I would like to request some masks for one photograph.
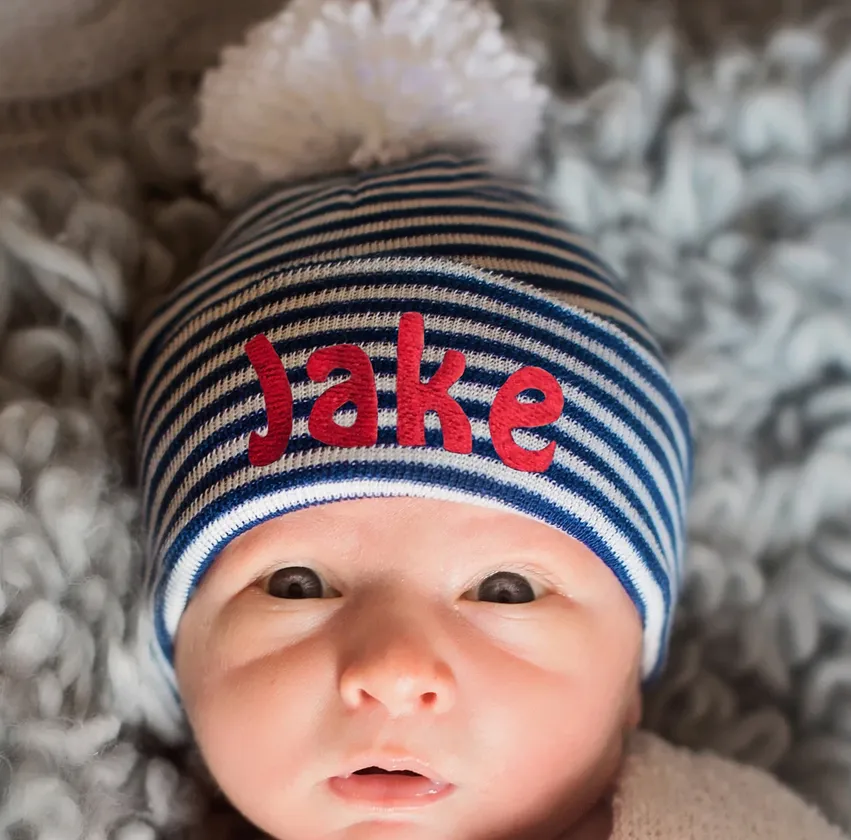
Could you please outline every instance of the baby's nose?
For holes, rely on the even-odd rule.
[[[343,702],[351,709],[367,708],[379,704],[385,707],[391,718],[422,713],[439,714],[446,712],[455,704],[456,682],[451,668],[439,654],[426,632],[404,622],[379,620],[370,633],[354,642],[341,665],[340,692]]]

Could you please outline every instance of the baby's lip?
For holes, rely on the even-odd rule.
[[[448,785],[448,781],[438,774],[429,763],[411,754],[398,751],[380,751],[360,754],[347,763],[344,770],[337,776],[341,778],[347,778],[359,771],[372,767],[376,767],[389,771],[411,771],[441,785]]]
[[[416,756],[400,752],[374,751],[360,754],[347,763],[342,773],[328,779],[327,785],[334,794],[354,807],[368,807],[371,811],[376,809],[392,811],[416,809],[438,802],[452,794],[456,787],[442,778],[429,763]],[[374,767],[392,771],[406,770],[420,775],[378,773],[358,775],[357,771]]]

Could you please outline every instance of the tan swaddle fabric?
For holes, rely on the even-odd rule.
[[[767,772],[756,767],[743,765],[707,752],[697,752],[673,745],[648,731],[639,731],[631,737],[623,769],[613,801],[614,825],[611,840],[848,840],[847,835],[828,823],[821,813]]]

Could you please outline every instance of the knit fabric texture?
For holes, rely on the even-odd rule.
[[[669,380],[658,347],[621,292],[604,262],[528,185],[490,170],[482,159],[437,153],[404,165],[277,190],[256,201],[230,225],[202,268],[158,308],[137,342],[132,359],[137,447],[150,566],[148,583],[156,635],[155,651],[174,691],[173,641],[184,606],[217,553],[240,533],[287,511],[340,499],[399,495],[463,501],[532,517],[582,541],[612,569],[637,607],[644,625],[643,677],[652,681],[663,666],[681,576],[685,510],[693,457],[687,415]]]
[[[762,768],[744,765],[709,751],[694,751],[671,744],[649,731],[639,730],[630,735],[613,802],[613,829],[609,840],[848,840],[847,834],[828,821],[818,809]]]
[[[0,5],[0,184],[18,179],[23,165],[62,165],[70,137],[92,122],[104,129],[100,119],[116,118],[127,124],[137,120],[143,105],[154,103],[158,96],[192,97],[202,72],[217,61],[222,47],[234,39],[244,28],[281,7],[280,0],[112,0],[4,0]]]

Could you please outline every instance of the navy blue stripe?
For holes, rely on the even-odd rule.
[[[180,344],[165,351],[164,344],[150,345],[146,354],[134,365],[133,380],[134,389],[138,394],[142,388],[142,379],[149,374],[144,363],[152,364],[164,353],[168,353],[167,366],[182,357],[190,345],[195,345],[213,331],[247,311],[245,303],[238,308],[233,309],[215,319],[211,325],[192,335]],[[525,283],[540,292],[559,292],[565,294],[574,294],[588,300],[593,299],[601,303],[612,303],[603,296],[597,296],[582,283],[556,278],[545,278],[533,272],[515,272],[510,276],[513,280]],[[634,321],[645,329],[645,333],[614,315],[594,312],[597,317],[616,326],[657,360],[661,361],[661,350],[653,340],[648,327],[633,313]],[[179,331],[184,330],[194,321],[201,320],[207,309],[221,305],[225,300],[208,298],[203,308],[199,308],[168,340],[172,342]],[[385,277],[386,282],[398,283],[400,275],[388,273]],[[283,301],[290,293],[283,296],[263,298],[269,301]],[[626,313],[625,309],[616,303],[617,311]],[[568,302],[554,301],[560,306],[568,306]],[[294,288],[282,283],[282,288]],[[579,309],[588,309],[577,303]],[[480,313],[486,318],[488,313]],[[164,333],[159,335],[164,340]],[[249,289],[248,284],[243,291]]]
[[[185,382],[192,374],[183,373],[169,384],[157,400],[157,408],[149,415],[153,421],[162,407],[172,396],[180,395],[181,399],[154,425],[149,421],[148,426],[152,432],[151,440],[140,455],[147,460],[168,433],[186,407],[227,376],[250,367],[245,354],[237,354],[234,359],[213,369],[190,388],[185,390]],[[442,335],[465,349],[491,350],[496,347],[501,356],[523,365],[545,366],[564,382],[576,382],[579,390],[590,394],[619,414],[627,413],[629,425],[634,425],[634,419],[602,390],[583,380],[571,368],[559,366],[536,353],[515,349],[509,344],[488,339],[487,347],[480,344],[478,340],[430,329],[429,342]],[[326,336],[328,345],[340,343],[343,337],[338,329],[276,342],[276,350],[280,353],[320,346]],[[564,342],[564,349],[586,363],[594,370],[616,383],[631,382],[615,371],[616,377],[611,376],[612,367],[572,342]],[[393,343],[398,336],[398,327],[366,328],[345,331],[346,342],[385,341]],[[236,392],[229,392],[221,395],[213,405],[199,411],[188,425],[189,432],[197,430],[203,422],[214,419],[218,411],[236,399]],[[265,320],[260,320],[228,336],[230,347],[238,346],[263,330]],[[640,403],[667,432],[667,424],[655,404],[639,389],[633,386],[624,390],[636,392]],[[658,444],[654,435],[648,429],[640,434],[654,452]],[[175,444],[173,440],[160,462],[171,463]],[[469,308],[456,304],[446,314],[466,314]],[[399,301],[389,310],[400,312],[409,307],[405,301]],[[329,314],[336,310],[336,304],[330,303],[319,309]],[[678,458],[678,448],[672,434],[666,434]],[[475,369],[471,367],[464,373],[470,382]],[[498,387],[503,383],[492,376],[489,383]],[[192,370],[202,367],[204,362],[198,359]],[[374,311],[365,300],[364,309]],[[373,366],[379,365],[381,359],[374,359]],[[500,319],[495,319],[494,326],[500,325]],[[393,358],[384,361],[396,364]],[[666,460],[659,451],[660,460]]]
[[[541,198],[537,202],[519,186],[515,189],[500,183],[483,171],[481,185],[473,188],[466,187],[444,192],[401,193],[399,197],[409,203],[429,198],[449,197],[479,199],[483,196],[507,205],[506,212],[489,208],[494,214],[523,220],[560,230],[569,235],[578,235],[575,229]],[[322,213],[359,208],[382,203],[393,196],[390,192],[375,193],[369,201],[364,201],[360,193],[365,189],[376,189],[370,179],[354,183],[349,178],[332,189],[323,189],[322,193],[341,193],[349,199],[338,198],[334,204],[321,206]],[[228,262],[222,263],[220,259],[211,264],[208,257],[206,268],[184,283],[155,310],[151,318],[156,318],[176,299],[191,292],[195,287],[217,272],[225,270],[243,259],[242,252],[244,245],[239,250],[229,254]],[[613,270],[608,263],[592,251],[572,242],[567,246],[570,251],[600,268],[603,273],[602,282],[612,284]],[[261,218],[262,225],[254,232],[247,226],[227,233],[228,251],[232,251],[230,244],[238,234],[250,232],[254,238],[269,234],[278,227],[269,223],[269,218]],[[291,226],[317,215],[316,198],[312,193],[300,206],[309,206],[305,212],[292,219],[292,207],[287,208],[286,219]],[[432,177],[421,182],[429,185],[443,182],[457,184],[457,174],[443,179]],[[220,240],[212,250],[223,255],[226,249]],[[288,236],[285,241],[310,234],[308,230]],[[396,189],[396,184],[379,184],[380,190]],[[450,212],[449,208],[435,208],[436,213]],[[334,229],[340,224],[329,223]],[[411,208],[409,213],[417,212],[416,208]],[[564,244],[557,240],[559,248]]]
[[[442,198],[467,198],[474,202],[485,200],[518,212],[518,218],[526,217],[545,227],[555,227],[577,236],[579,232],[549,201],[546,196],[520,185],[496,179],[481,170],[472,170],[468,173],[407,173],[392,180],[385,175],[359,180],[350,178],[324,184],[311,191],[287,189],[263,202],[261,206],[252,210],[250,219],[237,220],[230,225],[214,248],[219,252],[236,249],[238,241],[261,236],[268,231],[287,225],[292,226],[312,217],[321,217],[335,211],[358,210],[394,199],[417,203],[428,197],[438,201]],[[608,264],[590,250],[587,258],[606,270],[610,270]],[[448,185],[451,189],[438,189]]]
[[[548,318],[555,318],[613,350],[627,363],[638,370],[657,388],[672,407],[680,424],[684,423],[686,414],[670,384],[624,343],[548,300],[537,300],[513,289],[488,287],[479,279],[448,277],[453,287],[488,294],[493,299]],[[499,313],[486,313],[464,304],[443,302],[438,304],[418,302],[419,311],[464,318],[478,323],[484,318],[508,331],[537,341],[546,347],[574,353],[588,362],[591,368],[611,381],[619,382],[624,378],[619,371],[571,341],[558,337],[526,320]],[[226,334],[179,373],[181,383],[227,348],[239,347],[255,335],[269,329],[339,312],[340,303],[331,302],[323,305],[310,305],[279,311]],[[291,295],[300,294],[322,284],[314,279],[285,289],[277,289],[261,297],[249,298],[245,305],[227,316],[232,319]],[[369,312],[400,313],[411,308],[411,300],[369,299],[346,302],[347,312]],[[679,459],[677,444],[657,406],[633,382],[624,380],[626,391],[666,430],[667,436]],[[356,330],[336,330],[327,334],[331,343],[353,342],[353,335],[364,335],[368,341],[380,336],[391,343],[396,341],[396,330],[360,328]],[[213,383],[221,379],[230,367],[217,368],[181,395],[183,404],[188,404]],[[156,401],[147,415],[152,418],[180,387],[180,383],[173,383]],[[451,347],[457,343],[468,349],[479,349],[483,346],[480,338],[448,335]],[[338,287],[374,282],[374,277],[365,274],[359,277],[347,276],[333,279]],[[192,333],[191,343],[201,343],[215,332],[216,321]],[[422,274],[394,277],[394,282],[416,286],[424,285]],[[160,426],[170,426],[181,411],[179,404],[161,421]],[[164,372],[186,351],[184,345],[165,360]],[[447,279],[435,273],[430,273],[430,279]],[[567,378],[576,376],[573,371],[564,368]]]
[[[630,311],[628,316],[645,331],[640,330],[619,317],[591,310],[589,306],[583,306],[581,301],[575,304],[559,301],[560,305],[573,305],[589,314],[601,319],[615,326],[626,334],[659,362],[664,363],[662,352],[647,324],[637,313]],[[542,291],[565,294],[573,294],[574,284],[578,290],[576,293],[587,299],[593,297],[587,293],[587,287],[557,278],[549,278],[533,272],[526,272],[514,271],[511,275],[512,279],[526,283]],[[626,317],[627,310],[621,308],[620,312]]]
[[[539,292],[557,290],[567,294],[572,294],[609,306],[626,317],[631,314],[622,301],[604,291],[588,287],[579,278],[575,281],[559,278],[551,278],[544,287],[537,283],[538,275],[531,271],[522,273],[527,282]],[[162,341],[158,355],[166,351],[170,358],[180,357],[186,350],[187,341],[173,348],[165,349],[175,336],[189,327],[194,322],[201,320],[209,309],[219,306],[228,298],[214,299],[212,294],[205,296],[205,301],[194,310],[180,323],[176,323],[171,331],[161,331]],[[245,303],[239,308],[235,308],[217,317],[213,323],[218,328],[234,320],[247,311]],[[241,272],[239,277],[233,277],[231,281],[248,278],[256,271],[262,272],[277,261],[276,257],[266,263],[254,263],[251,271]],[[291,286],[282,281],[282,293],[270,299],[281,303],[283,309],[287,300],[292,296]],[[654,346],[634,328],[629,327],[630,335],[639,335],[641,345],[655,356]],[[625,328],[629,326],[614,315],[608,316],[595,313],[602,318]],[[398,275],[388,272],[383,278],[385,283],[397,282]],[[457,251],[457,247],[451,243],[445,247],[449,251]],[[515,272],[511,279],[520,280],[519,273]],[[142,370],[145,360],[137,367],[137,373]],[[442,246],[434,245],[432,251]],[[528,278],[533,278],[537,282],[530,282]],[[635,321],[641,325],[640,318]],[[517,259],[522,259],[522,255],[518,255]],[[197,339],[193,334],[192,341]]]
[[[287,234],[262,242],[255,241],[238,251],[229,253],[226,259],[197,274],[189,281],[181,285],[154,315],[152,319],[182,297],[185,302],[158,331],[166,343],[201,302],[187,300],[193,289],[220,274],[218,281],[205,290],[204,296],[208,297],[242,277],[270,268],[277,263],[291,263],[313,253],[330,253],[334,250],[384,242],[408,237],[447,234],[453,237],[459,235],[506,237],[512,233],[499,226],[475,225],[460,225],[445,222],[445,216],[439,215],[433,222],[407,227],[403,230],[382,230],[356,234],[340,229],[340,223],[326,222],[308,230]],[[577,275],[595,280],[612,291],[588,290],[588,297],[601,300],[630,315],[634,315],[609,276],[571,258],[575,256],[597,263],[588,250],[557,238],[518,229],[513,235],[526,242],[546,245],[562,252],[556,256],[518,246],[502,245],[498,242],[473,244],[449,242],[406,247],[401,245],[398,252],[411,251],[418,255],[434,254],[438,250],[450,256],[496,256],[573,271]],[[357,224],[401,218],[409,218],[411,210],[364,216]],[[321,232],[338,232],[340,236],[325,241],[296,245],[301,241]],[[467,212],[479,216],[475,208]],[[381,257],[393,252],[383,251]],[[284,250],[285,245],[297,246]],[[459,215],[464,213],[464,208],[459,208]],[[498,218],[504,214],[494,213]]]
[[[384,224],[399,220],[409,220],[414,216],[420,217],[419,224],[404,228],[381,228],[381,240],[397,238],[412,229],[422,235],[430,230],[475,234],[481,230],[488,235],[498,234],[505,237],[520,238],[564,251],[575,257],[583,257],[593,264],[600,263],[598,259],[592,258],[588,250],[566,238],[571,232],[553,225],[543,225],[533,217],[518,214],[516,210],[497,206],[471,203],[448,207],[444,204],[426,204],[413,207],[401,197],[399,201],[381,201],[374,204],[398,204],[395,208],[380,207],[373,212],[364,212],[344,222],[313,217],[315,225],[291,232],[289,224],[264,230],[264,237],[280,232],[280,236],[259,244],[258,237],[252,240],[251,246],[257,246],[254,250],[246,249],[248,253],[256,253],[262,250],[316,237],[322,234],[338,233],[339,237],[326,239],[329,252],[347,239],[343,235],[350,230],[371,224]],[[528,222],[538,229],[516,228],[486,223],[491,218],[504,220],[511,223]],[[611,285],[611,278],[587,266],[584,273],[607,285]],[[234,258],[224,265],[218,264],[217,270],[229,268],[245,259],[246,254],[241,251],[228,255]],[[452,217],[481,217],[477,225],[465,225],[458,229],[458,222],[447,218]],[[422,222],[422,216],[431,216],[433,221]],[[370,232],[375,242],[379,241],[375,232]],[[430,199],[432,195],[425,195],[422,200]]]
[[[330,195],[341,189],[357,194],[378,189],[407,184],[453,183],[462,180],[503,185],[508,188],[501,193],[526,201],[546,200],[542,193],[522,180],[503,173],[497,174],[487,160],[481,157],[461,158],[445,154],[439,154],[409,162],[405,162],[367,171],[342,173],[330,179],[320,174],[310,181],[296,186],[274,186],[262,196],[255,198],[228,227],[225,235],[229,236],[237,228],[244,231],[290,204],[294,197],[311,196],[318,207]]]
[[[470,191],[454,188],[443,192],[424,190],[412,196],[410,192],[395,194],[384,192],[375,195],[373,200],[353,202],[341,198],[324,207],[321,215],[311,208],[305,213],[273,223],[264,220],[262,227],[247,231],[243,241],[235,241],[215,262],[210,264],[183,288],[188,292],[218,272],[226,270],[244,261],[248,256],[288,242],[303,240],[325,233],[342,233],[367,224],[374,224],[381,229],[372,234],[376,243],[403,234],[401,230],[384,230],[383,225],[392,221],[432,216],[435,229],[452,228],[447,216],[472,216],[499,219],[515,224],[524,223],[542,229],[538,232],[494,226],[504,236],[519,236],[564,250],[585,260],[601,272],[588,268],[589,276],[595,276],[608,286],[613,284],[610,267],[599,257],[575,240],[579,235],[567,226],[512,205],[497,201],[490,196],[483,197]],[[451,199],[467,199],[462,205],[449,206],[445,203]],[[351,213],[344,219],[327,219],[332,213]],[[328,238],[328,252],[332,250],[338,240]],[[296,226],[309,222],[314,224],[295,230]]]
[[[432,177],[380,182],[376,179],[353,186],[350,178],[342,180],[316,194],[309,194],[306,200],[287,206],[290,190],[284,190],[273,214],[256,214],[253,225],[242,225],[238,235],[226,233],[227,241],[217,243],[205,259],[204,270],[189,280],[184,289],[193,288],[223,267],[209,258],[213,254],[218,255],[216,261],[227,256],[226,252],[244,248],[253,239],[260,239],[285,226],[284,221],[293,226],[315,216],[354,208],[358,209],[398,200],[400,204],[418,203],[430,198],[438,202],[443,198],[469,198],[473,201],[486,200],[495,204],[473,206],[485,207],[494,215],[558,230],[570,237],[586,238],[578,228],[570,223],[545,196],[520,183],[513,188],[490,177],[479,177],[483,172],[476,170],[477,185],[458,185],[458,175],[448,179]],[[572,241],[568,246],[573,252],[599,268],[618,292],[622,283],[612,264],[594,251]],[[457,190],[421,190],[415,194],[410,193],[410,185],[434,186],[437,182],[457,185]],[[436,207],[441,214],[453,212],[453,208]],[[298,192],[304,198],[304,189]],[[412,206],[411,214],[418,209]]]
[[[247,437],[252,430],[259,430],[267,424],[264,411],[260,410],[223,425],[210,434],[188,454],[162,494],[164,500],[171,499],[198,464],[219,446],[239,437]],[[570,404],[570,416],[609,444],[634,471],[657,505],[666,529],[673,539],[673,549],[677,547],[672,516],[655,482],[641,458],[589,412],[577,405]],[[260,394],[259,384],[252,383],[243,387],[229,399],[221,399],[199,413],[156,463],[155,473],[147,480],[146,508],[153,505],[155,495],[182,445],[208,421],[213,419],[236,401]],[[554,426],[543,434],[554,441],[560,448],[580,455],[588,466],[611,481],[635,507],[661,545],[663,541],[651,514],[637,495],[605,459]],[[471,421],[479,420],[487,422],[491,405],[458,400]],[[470,380],[477,384],[496,386],[501,385],[501,377],[476,373]],[[306,419],[312,409],[312,401],[297,402],[293,412],[295,420]],[[574,475],[570,470],[553,465],[547,475],[561,486],[565,483],[560,477]],[[378,393],[379,409],[395,408],[395,393]],[[392,374],[396,368],[393,360],[382,360],[382,364],[374,366],[376,374]],[[441,431],[426,429],[426,440],[433,439],[434,448],[442,448]],[[308,381],[305,372],[301,370],[289,378],[294,386]],[[481,453],[500,460],[491,444],[480,448]],[[312,448],[296,440],[291,442],[292,451]],[[162,533],[166,533],[175,520],[173,515]],[[323,448],[315,441],[313,448]],[[157,525],[162,525],[157,515]]]
[[[446,467],[408,463],[403,466],[405,480],[448,489],[466,491],[472,496],[490,498],[513,505],[519,512],[531,512],[587,545],[618,576],[640,613],[642,625],[646,627],[646,606],[643,598],[623,568],[622,560],[605,543],[600,537],[569,512],[531,492],[518,488],[509,489],[500,482],[475,473],[462,473]],[[205,528],[242,503],[271,493],[280,488],[280,476],[264,476],[233,491],[205,508],[183,531],[170,547],[164,559],[164,568],[170,572],[191,543]],[[310,487],[327,478],[328,466],[316,465],[288,473],[288,487]],[[158,590],[156,613],[157,638],[169,662],[173,665],[174,657],[173,645],[164,624],[163,598],[164,586]],[[357,479],[398,478],[400,465],[363,462],[357,468]],[[653,552],[647,549],[643,559],[651,576],[657,583],[668,605],[671,598],[669,581]],[[193,579],[193,590],[213,557],[238,534],[234,534],[218,542]],[[273,517],[298,508],[293,506],[247,524],[240,533]],[[344,476],[334,473],[333,480],[341,480]],[[643,539],[635,548],[641,552]]]
[[[225,231],[207,253],[203,261],[203,269],[183,282],[156,306],[147,320],[152,323],[177,300],[186,295],[209,277],[221,270],[216,254],[223,254],[231,248],[225,246],[248,228],[255,220],[263,222],[265,213],[276,211],[291,201],[294,194],[304,199],[295,208],[311,207],[321,209],[323,202],[341,191],[354,195],[367,190],[392,187],[397,183],[401,186],[414,184],[457,183],[459,169],[464,169],[464,179],[486,182],[490,175],[483,160],[462,161],[450,155],[438,154],[412,164],[402,164],[366,173],[345,174],[329,182],[323,175],[305,189],[301,187],[277,188],[277,200],[274,192],[255,199],[248,210],[243,211],[243,218],[238,217],[231,222]],[[376,183],[378,178],[387,179],[397,171],[402,175],[410,174],[412,178],[395,182]],[[447,177],[429,175],[435,168],[448,169],[454,174]],[[152,338],[161,338],[159,334]]]
[[[158,347],[157,358],[166,353],[162,364],[167,367],[182,358],[190,345],[195,346],[219,329],[256,308],[257,298],[250,298],[240,306],[230,309],[187,337],[184,341],[166,351],[165,342]],[[291,297],[301,292],[302,285],[282,282],[278,290],[267,292],[262,299],[265,306],[271,303],[282,303],[281,312],[262,321],[264,328],[272,324],[269,318],[283,317],[284,303]],[[214,300],[208,297],[203,305],[180,328],[184,330],[195,321],[207,321],[207,310],[222,304],[224,300]],[[583,284],[553,279],[552,287],[568,293],[591,297]],[[390,274],[378,275],[373,273],[362,276],[381,283],[405,283],[411,275]],[[138,394],[142,387],[141,378],[147,371],[141,362],[136,366],[135,389]],[[352,301],[350,305],[361,307],[357,311],[370,312],[370,308],[361,302]],[[562,320],[565,312],[558,301],[552,301],[559,308],[556,317]],[[628,326],[613,318],[606,318],[625,330]],[[211,352],[227,342],[226,335],[221,341],[212,347]],[[459,277],[453,285],[457,288],[463,288],[464,284]],[[529,286],[538,291],[547,291],[530,282]],[[641,345],[647,349],[645,340],[639,334]],[[479,313],[473,320],[478,320],[481,316],[488,317],[486,313]],[[524,296],[523,308],[530,309]],[[196,368],[188,367],[184,373],[189,373]],[[477,287],[482,288],[482,281],[476,280]],[[251,287],[248,283],[243,290],[247,292]],[[637,332],[632,329],[628,329],[631,336]],[[261,282],[266,279],[267,275],[255,282]],[[513,279],[518,280],[523,279],[516,275]]]
[[[179,435],[173,436],[161,457],[156,460],[154,474],[147,479],[146,505],[151,505],[165,472],[173,464],[182,445],[205,424],[221,416],[225,409],[251,396],[260,394],[259,383],[250,381],[235,390],[222,395],[196,413]],[[261,428],[265,423],[263,412],[256,412],[249,417],[226,426],[211,434],[184,459],[164,495],[165,500],[170,498],[185,478],[214,445],[229,440],[229,432],[241,430],[246,435],[254,428]],[[590,414],[571,404],[571,411],[623,456],[652,491],[654,499],[664,512],[666,506],[640,458]],[[657,459],[670,483],[674,497],[678,496],[670,465],[654,435],[635,422],[630,413],[609,402],[610,409],[642,439]],[[465,373],[465,381],[497,387],[503,383],[504,376],[470,367]],[[275,344],[277,353],[313,346],[317,336],[311,335],[300,340],[281,341]],[[395,370],[395,359],[373,359],[373,368],[377,374],[392,374]],[[247,358],[243,356],[219,369],[220,377],[238,369],[249,370]],[[486,419],[490,406],[472,403],[469,407],[468,417]],[[395,329],[371,330],[363,340],[386,340],[386,336],[395,335]],[[604,403],[608,402],[606,394],[583,382],[580,389]],[[287,373],[292,384],[298,384],[308,381],[303,367]],[[379,394],[379,402],[382,408],[394,408],[396,394]],[[540,364],[542,360],[537,354],[521,354],[523,364]],[[309,413],[309,405],[298,403],[294,407],[295,417],[306,417]],[[557,434],[555,428],[551,434],[567,449],[574,449],[569,437]],[[424,372],[429,376],[439,367],[438,363],[423,364]],[[664,516],[667,527],[672,528],[671,516]],[[468,402],[459,400],[467,413]],[[624,487],[624,494],[630,496],[629,487]],[[151,449],[163,438],[160,434]],[[566,376],[565,382],[578,377]],[[251,416],[258,422],[251,426]]]
[[[554,464],[547,472],[547,476],[559,487],[569,488],[599,508],[606,509],[610,520],[617,523],[619,528],[630,535],[631,541],[649,545],[638,529],[620,508],[615,507],[607,496],[589,481],[571,470]],[[167,535],[174,526],[179,516],[191,507],[194,502],[208,491],[220,486],[223,480],[248,465],[247,454],[243,453],[217,465],[213,470],[191,488],[180,508],[166,522],[158,521],[157,525],[162,526],[161,536]],[[301,437],[291,441],[287,454],[307,453],[327,448],[310,437]],[[498,463],[502,463],[488,439],[474,440],[473,453]],[[647,523],[649,515],[644,506],[624,484],[614,476],[615,485],[635,503],[640,518]],[[396,429],[379,429],[378,446],[402,449],[396,445]],[[426,430],[426,448],[442,450],[442,434],[439,430]],[[330,470],[345,471],[345,453],[341,453],[341,461]],[[649,521],[649,529],[661,546],[662,542],[654,525]],[[460,466],[456,468],[459,473],[477,472],[475,465],[471,463],[468,471]],[[280,474],[279,484],[284,487],[287,483],[287,474]],[[203,450],[202,457],[212,449],[205,443],[200,445]],[[486,419],[486,412],[477,412],[479,416],[470,419]],[[610,467],[605,469],[609,478],[614,475]],[[553,436],[559,444],[563,441],[557,436]],[[400,460],[404,460],[404,454],[400,451]],[[303,411],[299,414],[304,417],[308,412]],[[572,445],[569,450],[578,451]]]
[[[400,197],[398,201],[380,201],[374,205],[398,204],[393,208],[381,207],[372,212],[365,212],[343,222],[339,220],[327,220],[325,216],[306,216],[315,221],[312,226],[294,232],[289,224],[263,230],[263,236],[252,237],[251,249],[231,253],[226,264],[217,264],[217,270],[227,269],[243,261],[247,255],[293,243],[326,234],[339,234],[336,238],[326,239],[328,253],[335,249],[349,230],[372,224],[381,225],[380,238],[384,240],[406,235],[409,230],[422,233],[430,231],[492,235],[519,238],[566,252],[573,257],[584,257],[594,264],[600,261],[591,257],[589,251],[566,239],[572,232],[551,224],[544,226],[539,221],[520,214],[512,208],[469,203],[456,207],[438,203],[412,207],[409,198]],[[414,217],[432,216],[433,221],[424,222],[401,229],[385,229],[383,225],[400,220],[410,220]],[[585,265],[583,273],[607,286],[612,286],[612,278]],[[514,224],[524,221],[536,226],[537,230],[488,224],[488,220],[494,218]],[[451,217],[477,217],[482,219],[475,224],[466,223],[460,226]],[[372,230],[369,235],[378,243],[378,235]],[[337,204],[334,209],[344,210],[350,209]],[[277,233],[281,235],[261,242]],[[440,195],[440,199],[445,200],[448,195]],[[430,193],[423,200],[432,198]]]
[[[431,172],[409,173],[391,180],[386,176],[365,181],[358,181],[347,178],[308,192],[303,192],[295,199],[288,190],[278,197],[274,203],[267,202],[264,213],[253,213],[250,222],[241,223],[238,229],[226,234],[228,250],[233,250],[236,240],[259,236],[266,229],[299,222],[310,217],[320,217],[335,209],[344,210],[379,204],[381,195],[416,198],[425,193],[433,194],[435,198],[454,195],[458,197],[477,195],[488,182],[488,175],[483,171],[471,171],[468,175],[455,172],[437,173]],[[440,185],[449,186],[450,190],[439,190]],[[505,203],[505,198],[499,198],[500,203]],[[493,196],[483,193],[493,200]]]
[[[359,188],[348,181],[340,183],[332,190],[322,190],[321,200],[314,195],[306,196],[297,203],[280,206],[279,211],[259,218],[250,226],[242,227],[238,237],[231,236],[225,247],[216,246],[222,257],[227,252],[234,253],[243,248],[253,240],[267,235],[272,231],[294,226],[310,219],[320,220],[333,211],[355,211],[361,208],[380,204],[383,196],[400,201],[428,195],[437,200],[443,197],[470,198],[472,184],[460,184],[458,176],[448,175],[444,177],[412,178],[407,180],[365,185]],[[450,188],[442,191],[437,187],[443,183]],[[341,226],[351,226],[351,221],[340,221]],[[415,193],[411,191],[413,187],[419,187]]]
[[[311,257],[346,248],[360,248],[367,244],[376,245],[399,239],[436,235],[457,237],[470,236],[494,236],[495,242],[439,242],[413,246],[399,246],[389,251],[383,249],[372,256],[384,257],[397,253],[415,252],[423,256],[438,254],[449,256],[485,256],[507,260],[511,259],[566,269],[610,285],[611,281],[583,263],[573,261],[568,255],[573,253],[568,243],[559,243],[557,247],[566,253],[554,255],[517,244],[503,245],[500,240],[508,234],[505,228],[488,226],[483,224],[436,223],[414,224],[398,230],[382,230],[379,237],[374,230],[363,234],[340,231],[341,235],[333,240],[297,245],[275,256],[276,260],[294,261],[306,256]],[[306,237],[300,235],[267,242],[261,248],[249,250],[239,261],[258,258],[272,250],[288,244],[291,238],[294,244]],[[531,231],[518,230],[513,237],[529,244],[550,244],[544,241],[539,242]],[[248,268],[251,272],[267,267],[269,258],[263,261],[255,262]],[[355,255],[363,259],[364,252]]]
[[[325,176],[320,176],[306,184],[273,188],[263,196],[258,198],[229,225],[223,236],[232,240],[235,234],[241,233],[278,215],[281,210],[289,211],[293,206],[293,200],[300,199],[297,208],[310,205],[321,209],[323,202],[341,191],[354,195],[359,195],[367,191],[409,185],[443,183],[452,184],[462,179],[469,180],[485,181],[494,177],[482,161],[462,161],[445,156],[438,159],[427,159],[410,164],[369,171],[364,173],[345,173],[330,180]]]
[[[451,242],[445,243],[433,242],[426,246],[401,246],[386,250],[381,256],[388,257],[432,257],[455,258],[475,268],[472,258],[486,254],[490,257],[534,264],[543,264],[566,270],[574,270],[578,275],[587,274],[586,268],[578,263],[573,263],[563,257],[550,257],[537,251],[497,245],[468,246],[464,244]],[[152,362],[158,348],[166,345],[183,326],[204,311],[203,305],[196,302],[184,322],[178,322],[179,314],[159,331],[159,341],[149,345],[135,366],[134,386],[139,387],[138,377]],[[281,265],[281,256],[272,254],[265,259],[253,262],[250,267],[223,278],[204,294],[207,299],[218,290],[223,290],[241,278],[262,273]],[[628,312],[623,303],[612,295],[584,286],[579,279],[575,284],[565,280],[562,287],[568,293],[573,292],[612,306],[621,311]],[[310,249],[298,249],[286,255],[287,260],[291,262],[311,254],[315,247]],[[384,283],[395,282],[398,275],[389,272],[383,276]],[[357,247],[357,241],[350,243],[350,247]]]

